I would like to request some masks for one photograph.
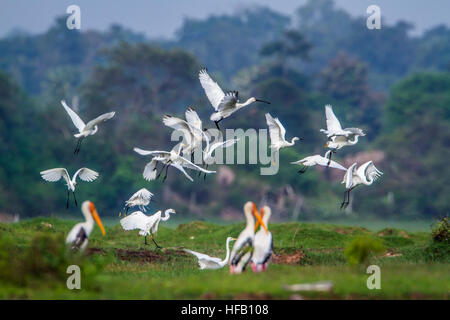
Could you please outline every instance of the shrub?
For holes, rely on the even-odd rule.
[[[349,264],[360,264],[366,261],[369,256],[373,254],[381,253],[385,251],[384,245],[382,241],[372,238],[368,236],[358,236],[351,241],[346,247],[344,253],[346,257]]]
[[[21,248],[8,236],[0,236],[0,282],[10,283],[22,286],[26,286],[36,283],[42,284],[44,282],[49,286],[61,285],[65,286],[68,275],[66,272],[68,265],[78,265],[82,271],[82,277],[83,287],[96,288],[92,280],[103,265],[102,259],[95,258],[89,260],[83,255],[69,251],[65,245],[63,234],[51,234],[38,232],[32,239],[30,244],[25,248]]]
[[[432,227],[431,234],[432,232],[432,237],[435,242],[443,243],[447,243],[447,245],[450,241],[449,234],[450,224],[448,218],[449,217],[443,217],[437,221]]]

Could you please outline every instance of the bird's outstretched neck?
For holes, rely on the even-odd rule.
[[[226,256],[224,260],[222,260],[221,265],[223,265],[223,266],[227,264],[230,257],[230,247],[229,249],[230,241],[233,239],[227,239],[226,244]]]
[[[170,217],[170,213],[173,211],[171,209],[167,209],[166,211],[165,209],[164,216],[165,217],[161,217],[162,222],[163,221],[167,221]]]

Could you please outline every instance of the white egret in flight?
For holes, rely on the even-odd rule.
[[[350,201],[350,192],[356,187],[361,184],[370,185],[380,177],[383,173],[374,166],[373,161],[368,161],[360,166],[360,167],[356,169],[357,163],[352,164],[347,170],[343,178],[342,184],[344,184],[347,190],[344,194],[344,199],[341,205],[341,209],[347,207]]]
[[[148,216],[143,213],[139,211],[134,212],[120,220],[120,223],[125,231],[139,229],[139,235],[144,236],[144,243],[147,244],[147,236],[150,235],[152,240],[157,248],[162,248],[155,242],[154,236],[157,232],[160,221],[166,221],[170,218],[170,214],[174,214],[177,212],[172,209],[167,209],[164,213],[164,217],[161,216],[162,212],[163,211],[159,211],[150,216]]]
[[[253,247],[254,247],[253,253],[251,259],[251,266],[253,272],[259,272],[267,270],[273,251],[273,240],[272,235],[270,231],[267,232],[264,228],[260,228],[256,233],[254,237]],[[262,215],[262,220],[267,228],[271,214],[271,210],[269,206],[264,206],[260,211],[261,217]],[[255,232],[258,225],[258,222],[255,226]]]
[[[152,193],[145,188],[142,188],[135,193],[125,202],[126,212],[125,214],[127,214],[129,209],[130,208],[134,206],[138,206],[141,211],[146,212],[146,206],[150,203],[152,196],[153,198],[153,193]]]
[[[228,263],[230,255],[230,250],[229,246],[230,242],[236,240],[236,238],[228,237],[226,241],[226,256],[224,260],[222,260],[219,258],[214,257],[194,251],[188,249],[184,249],[184,251],[189,253],[197,257],[199,266],[201,270],[206,269],[218,269],[222,268]]]
[[[256,208],[255,204],[249,201],[244,206],[244,212],[246,220],[246,226],[242,232],[239,235],[235,243],[231,252],[230,261],[230,273],[240,273],[244,271],[251,258],[253,249],[253,245],[255,229],[255,218],[268,233],[267,228],[265,224],[262,220]]]
[[[220,130],[219,125],[218,127],[219,122],[228,117],[238,110],[255,102],[261,102],[265,103],[270,104],[270,102],[258,99],[252,97],[243,103],[240,103],[238,97],[238,91],[230,91],[225,94],[220,87],[209,75],[206,69],[202,69],[199,73],[199,79],[202,86],[208,99],[216,111],[211,115],[210,119],[215,122],[217,129]]]
[[[178,130],[182,132],[185,140],[181,143],[182,152],[183,156],[190,155],[192,160],[193,153],[196,148],[202,147],[202,140],[208,141],[205,133],[202,127],[202,122],[197,113],[191,106],[185,112],[186,121],[182,119],[168,115],[163,116],[163,123],[167,126],[175,130]]]
[[[104,227],[93,202],[89,201],[84,201],[81,207],[81,210],[85,218],[85,222],[79,223],[74,226],[69,233],[66,239],[66,244],[70,245],[71,249],[75,249],[84,250],[88,243],[88,239],[93,229],[94,223],[95,220],[101,231],[103,236],[105,235],[105,231]]]
[[[164,169],[166,169],[165,175],[162,182],[164,182],[167,177],[168,168],[171,166],[179,170],[191,181],[194,181],[184,169],[186,168],[202,172],[206,174],[211,174],[217,172],[203,169],[180,155],[181,147],[178,147],[178,150],[175,148],[170,151],[149,151],[138,148],[134,148],[134,151],[141,155],[149,155],[153,156],[152,160],[145,166],[143,174],[144,179],[149,181],[153,180],[158,179]],[[157,163],[162,161],[163,166],[159,174],[157,174]]]
[[[284,127],[281,123],[278,118],[274,118],[268,113],[265,114],[267,124],[269,128],[269,132],[271,141],[271,145],[270,146],[273,157],[273,159],[277,159],[276,155],[280,149],[286,147],[293,146],[297,140],[302,140],[302,138],[296,137],[292,138],[291,142],[287,141],[285,138],[286,131]]]
[[[69,205],[69,195],[71,190],[74,198],[75,204],[77,206],[77,201],[75,196],[76,178],[79,176],[82,181],[90,182],[96,180],[99,174],[95,171],[88,168],[82,168],[78,169],[71,179],[66,169],[64,168],[55,168],[40,172],[43,179],[50,182],[56,182],[63,178],[64,178],[68,190],[67,193],[67,198],[66,209]]]
[[[345,146],[355,145],[358,141],[359,136],[365,136],[365,133],[361,129],[357,128],[348,128],[342,129],[341,125],[334,113],[331,105],[326,105],[325,108],[326,119],[327,129],[320,129],[320,131],[326,134],[328,140],[326,144],[325,143],[325,148],[329,148],[332,152],[327,152],[328,157],[331,162],[332,153],[333,153]]]
[[[79,116],[68,106],[64,100],[62,100],[61,103],[70,117],[73,123],[80,133],[73,135],[78,138],[78,142],[74,154],[80,153],[81,144],[84,138],[90,135],[94,135],[98,130],[98,124],[111,118],[115,116],[115,112],[111,112],[103,114],[85,124]]]
[[[303,165],[303,168],[302,168],[297,172],[302,174],[302,173],[306,172],[307,168],[313,166],[317,165],[334,168],[341,170],[346,171],[347,169],[335,161],[331,160],[325,156],[326,157],[319,155],[312,155],[314,156],[309,156],[294,162],[291,162],[291,164],[296,164]],[[327,151],[330,152],[332,151]]]

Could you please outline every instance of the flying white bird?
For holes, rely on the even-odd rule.
[[[164,213],[164,217],[161,216],[162,212],[163,211],[159,211],[150,216],[148,216],[141,212],[137,211],[121,219],[120,222],[124,230],[132,230],[139,229],[139,235],[144,236],[144,243],[147,244],[147,236],[150,235],[152,240],[156,246],[156,247],[161,248],[155,241],[154,236],[157,232],[160,221],[166,221],[170,218],[170,214],[174,214],[177,212],[172,209],[167,209]]]
[[[278,118],[274,118],[268,113],[265,114],[267,124],[269,128],[269,132],[271,141],[270,149],[271,148],[273,159],[277,158],[276,154],[278,153],[280,149],[286,147],[293,146],[297,140],[302,140],[302,138],[294,137],[292,138],[291,142],[286,141],[285,137],[286,131],[284,127],[281,123]]]
[[[195,110],[190,106],[185,113],[186,121],[182,119],[168,115],[163,116],[163,123],[167,126],[175,130],[178,130],[182,132],[184,137],[184,140],[181,145],[182,151],[183,156],[190,155],[192,160],[193,155],[195,150],[202,147],[202,141],[204,140],[208,141],[202,127],[202,122]]]
[[[361,129],[357,128],[348,128],[342,129],[341,125],[334,113],[331,105],[326,105],[325,107],[326,121],[327,129],[320,129],[320,131],[326,134],[328,138],[335,136],[351,136],[358,135],[363,136],[365,135]]]
[[[81,210],[85,218],[85,222],[79,223],[74,226],[69,233],[66,239],[66,244],[70,245],[72,249],[77,249],[84,250],[88,244],[88,240],[89,236],[93,230],[94,222],[95,221],[99,227],[104,237],[105,231],[104,227],[93,202],[89,201],[84,201],[81,207]]]
[[[346,171],[347,169],[338,163],[329,159],[329,158],[319,155],[312,155],[314,156],[309,156],[297,161],[293,162],[290,163],[292,164],[296,164],[303,165],[303,168],[302,168],[297,172],[302,174],[302,173],[306,172],[307,168],[313,166],[318,165],[322,166],[335,168],[341,170]],[[332,151],[327,151],[330,152]]]
[[[254,246],[253,254],[251,260],[251,266],[253,272],[258,272],[267,270],[273,250],[273,240],[271,232],[264,229],[265,228],[261,228],[256,233],[254,237],[253,248]],[[267,228],[271,214],[271,210],[268,206],[264,206],[260,211],[261,217]],[[255,226],[255,232],[258,225],[257,223]]]
[[[199,266],[201,270],[206,269],[218,269],[222,268],[228,263],[230,255],[230,252],[229,243],[237,239],[230,237],[228,237],[226,241],[226,256],[224,260],[222,260],[219,258],[214,257],[194,251],[188,249],[184,249],[184,251],[189,253],[197,257]]]
[[[130,208],[134,206],[138,206],[141,211],[146,212],[146,208],[145,207],[150,203],[152,196],[153,198],[153,193],[152,193],[145,188],[142,188],[135,193],[125,202],[126,212],[125,214],[127,214],[129,209]]]
[[[347,207],[350,201],[350,192],[357,186],[361,184],[370,185],[380,177],[383,173],[374,166],[373,161],[368,161],[360,166],[360,167],[356,169],[357,163],[352,164],[347,170],[343,178],[342,184],[344,184],[347,190],[344,194],[344,199],[341,205],[341,209]]]
[[[240,273],[245,270],[246,266],[250,261],[252,254],[254,237],[255,229],[255,223],[254,216],[264,229],[268,232],[267,228],[264,222],[258,212],[255,204],[249,201],[244,206],[244,212],[246,220],[246,226],[244,230],[240,233],[235,243],[231,252],[230,261],[230,273]]]
[[[325,148],[329,148],[332,152],[327,152],[328,157],[331,162],[332,153],[333,153],[345,146],[355,145],[358,141],[359,136],[365,136],[365,133],[361,129],[357,128],[348,128],[342,129],[341,125],[334,113],[331,105],[326,105],[325,108],[326,119],[327,129],[320,129],[320,131],[326,134],[328,140],[326,144],[325,143]]]
[[[79,176],[82,181],[90,182],[96,180],[99,174],[95,171],[88,168],[81,168],[75,172],[71,180],[66,168],[55,168],[40,172],[43,179],[50,182],[56,182],[63,178],[64,178],[68,190],[67,193],[67,198],[66,209],[69,205],[69,195],[71,190],[74,198],[75,204],[77,206],[77,201],[75,195],[76,178]]]
[[[61,103],[70,117],[73,123],[80,133],[73,135],[78,138],[78,142],[74,154],[79,153],[81,146],[82,140],[86,137],[90,135],[94,135],[98,130],[98,124],[111,118],[115,116],[115,112],[111,112],[103,114],[85,124],[77,114],[68,106],[64,100],[62,100]]]
[[[215,163],[214,158],[212,155],[217,149],[222,148],[224,149],[229,147],[233,145],[238,141],[239,141],[239,138],[233,138],[235,139],[230,139],[225,141],[221,141],[215,142],[211,144],[208,142],[206,147],[203,151],[203,160],[205,164],[205,170],[208,169],[208,166]],[[206,177],[206,172],[204,175],[204,180]],[[199,172],[199,176],[200,176],[202,172]]]
[[[206,170],[196,165],[190,161],[180,155],[181,147],[178,147],[178,150],[175,148],[169,152],[165,151],[149,151],[138,148],[134,148],[134,151],[141,155],[149,155],[153,156],[152,160],[145,166],[143,174],[144,179],[149,181],[153,180],[158,179],[164,169],[166,169],[165,175],[162,182],[164,182],[167,177],[167,173],[169,166],[171,166],[181,171],[190,181],[194,181],[184,169],[186,168],[202,172],[208,174],[214,173],[217,171],[212,171]],[[157,174],[157,163],[162,161],[163,166],[159,174]]]
[[[261,102],[265,103],[270,104],[270,102],[254,98],[254,97],[249,98],[246,102],[240,104],[238,97],[238,91],[232,91],[225,93],[223,91],[220,87],[209,75],[206,69],[202,69],[199,73],[199,79],[202,86],[208,99],[216,111],[211,115],[210,119],[215,122],[217,129],[220,130],[218,123],[224,119],[228,117],[236,111],[255,102]]]

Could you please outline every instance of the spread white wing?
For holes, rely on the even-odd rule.
[[[73,177],[73,181],[75,181],[77,177],[78,175],[82,181],[91,182],[95,180],[96,180],[99,174],[95,171],[92,170],[88,168],[80,168],[74,175]]]
[[[67,183],[69,184],[70,178],[68,173],[66,169],[64,168],[53,168],[55,169],[51,169],[40,172],[41,175],[43,179],[50,182],[54,182],[58,181],[62,178],[64,178]]]
[[[145,166],[143,173],[143,176],[145,180],[150,181],[155,180],[157,172],[156,167],[158,159],[154,158]]]
[[[85,126],[85,124],[79,116],[68,106],[64,100],[62,100],[61,103],[70,117],[73,123],[80,133],[84,130]]]
[[[192,127],[200,131],[202,131],[202,122],[197,113],[192,107],[189,107],[185,113],[186,120],[189,124]]]
[[[355,174],[355,170],[357,163],[354,163],[348,168],[343,178],[343,179],[342,183],[344,184],[344,182],[347,189],[351,187],[353,180],[353,175]]]
[[[338,132],[342,131],[341,125],[334,113],[331,105],[326,105],[325,108],[326,120],[328,135]]]
[[[214,173],[217,171],[213,171],[207,170],[201,167],[196,165],[190,161],[185,158],[181,157],[180,156],[178,160],[180,164],[180,165],[189,169],[190,169],[203,172],[204,173],[211,174],[209,173]]]
[[[373,179],[375,182],[383,173],[377,169],[373,163],[373,161],[369,161],[360,166],[360,167],[358,170],[358,174],[361,173],[363,174],[360,176],[365,176],[365,177]]]
[[[136,211],[120,220],[120,224],[121,224],[124,230],[132,230],[136,229],[145,230],[146,224],[148,223],[148,219],[149,217],[143,213],[139,211]]]
[[[327,158],[324,157],[320,155],[314,155],[316,156],[312,156],[314,161],[319,165],[323,166],[327,166],[345,171],[348,169],[344,167],[340,164],[335,161],[331,160],[331,161]],[[328,165],[329,161],[331,163]]]
[[[216,142],[211,145],[210,146],[210,147],[206,149],[209,149],[206,155],[206,157],[211,157],[213,152],[217,149],[220,148],[227,148],[233,145],[238,141],[239,141],[239,138],[233,138],[235,139],[231,139],[221,142]]]
[[[285,137],[286,131],[284,127],[281,123],[278,118],[274,118],[268,113],[266,113],[266,121],[269,128],[270,139],[271,139],[272,144],[277,144],[281,142],[285,141]]]
[[[131,202],[130,203],[135,201],[146,202],[150,201],[153,195],[152,193],[145,188],[142,188],[133,194],[127,202]]]
[[[221,260],[220,258],[212,257],[208,255],[204,254],[188,249],[183,249],[184,251],[189,253],[195,256],[200,260],[210,261],[213,262],[217,263],[221,262]]]
[[[188,173],[184,170],[183,166],[177,163],[171,163],[171,167],[172,166],[180,171],[192,182],[193,180]]]
[[[100,123],[110,119],[114,117],[115,113],[116,112],[110,112],[101,115],[94,119],[88,122],[85,127],[86,130],[89,130],[93,128]]]
[[[199,78],[201,85],[203,88],[207,97],[214,108],[217,111],[220,104],[225,95],[223,91],[220,87],[209,75],[206,69],[202,69],[199,73]]]
[[[135,147],[133,150],[137,153],[141,155],[152,155],[156,157],[162,157],[170,155],[170,152],[164,151],[151,151],[145,150]]]

